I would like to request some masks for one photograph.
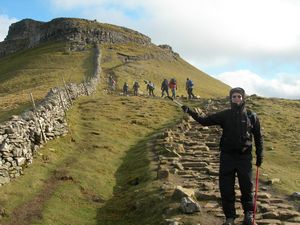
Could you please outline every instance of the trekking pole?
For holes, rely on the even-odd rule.
[[[254,204],[253,220],[253,221],[252,225],[256,224],[255,223],[255,218],[257,207],[257,200],[258,188],[259,168],[257,165],[256,176],[256,180],[255,189]]]
[[[178,105],[179,107],[180,105],[180,107],[184,105],[180,102],[169,96],[166,97],[168,98]]]

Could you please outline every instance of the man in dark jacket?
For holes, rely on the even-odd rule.
[[[230,98],[231,108],[219,112],[205,117],[200,116],[195,112],[186,106],[182,106],[183,110],[190,115],[201,124],[205,126],[216,125],[220,125],[223,130],[222,136],[220,142],[220,160],[219,181],[219,185],[222,201],[222,206],[226,219],[224,225],[232,225],[236,216],[235,203],[235,192],[234,188],[235,182],[235,176],[237,175],[241,192],[241,201],[244,212],[244,218],[243,225],[252,225],[254,208],[253,203],[253,195],[252,191],[253,187],[252,178],[252,134],[254,137],[256,152],[256,166],[260,167],[263,160],[263,141],[261,132],[260,123],[255,113],[246,110],[245,105],[245,91],[241,88],[232,88],[229,94]]]
[[[169,87],[169,83],[167,79],[164,79],[161,85],[162,94],[161,98],[162,97],[164,96],[164,92],[166,92],[167,96],[169,96],[169,90],[168,92]]]

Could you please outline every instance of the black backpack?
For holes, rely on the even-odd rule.
[[[257,120],[257,116],[256,113],[253,112],[247,109],[247,111],[245,113],[247,121],[247,124],[245,128],[244,126],[243,132],[242,132],[245,139],[247,139],[251,136],[252,130]]]

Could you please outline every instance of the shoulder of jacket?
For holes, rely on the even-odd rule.
[[[225,114],[231,114],[231,110],[232,109],[228,108],[226,109],[225,109],[221,111],[220,112],[220,113]]]
[[[225,116],[226,118],[226,115],[230,114],[230,109],[226,109],[212,114],[210,115],[212,116],[222,117]]]
[[[257,120],[257,114],[256,113],[252,111],[247,109],[247,113],[248,119],[249,117],[253,125],[254,124],[255,124]]]

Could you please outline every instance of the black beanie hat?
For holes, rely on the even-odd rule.
[[[231,89],[229,95],[231,100],[231,98],[233,93],[238,93],[242,95],[242,98],[244,102],[245,96],[245,92],[243,88],[237,87],[235,88],[233,88]]]

